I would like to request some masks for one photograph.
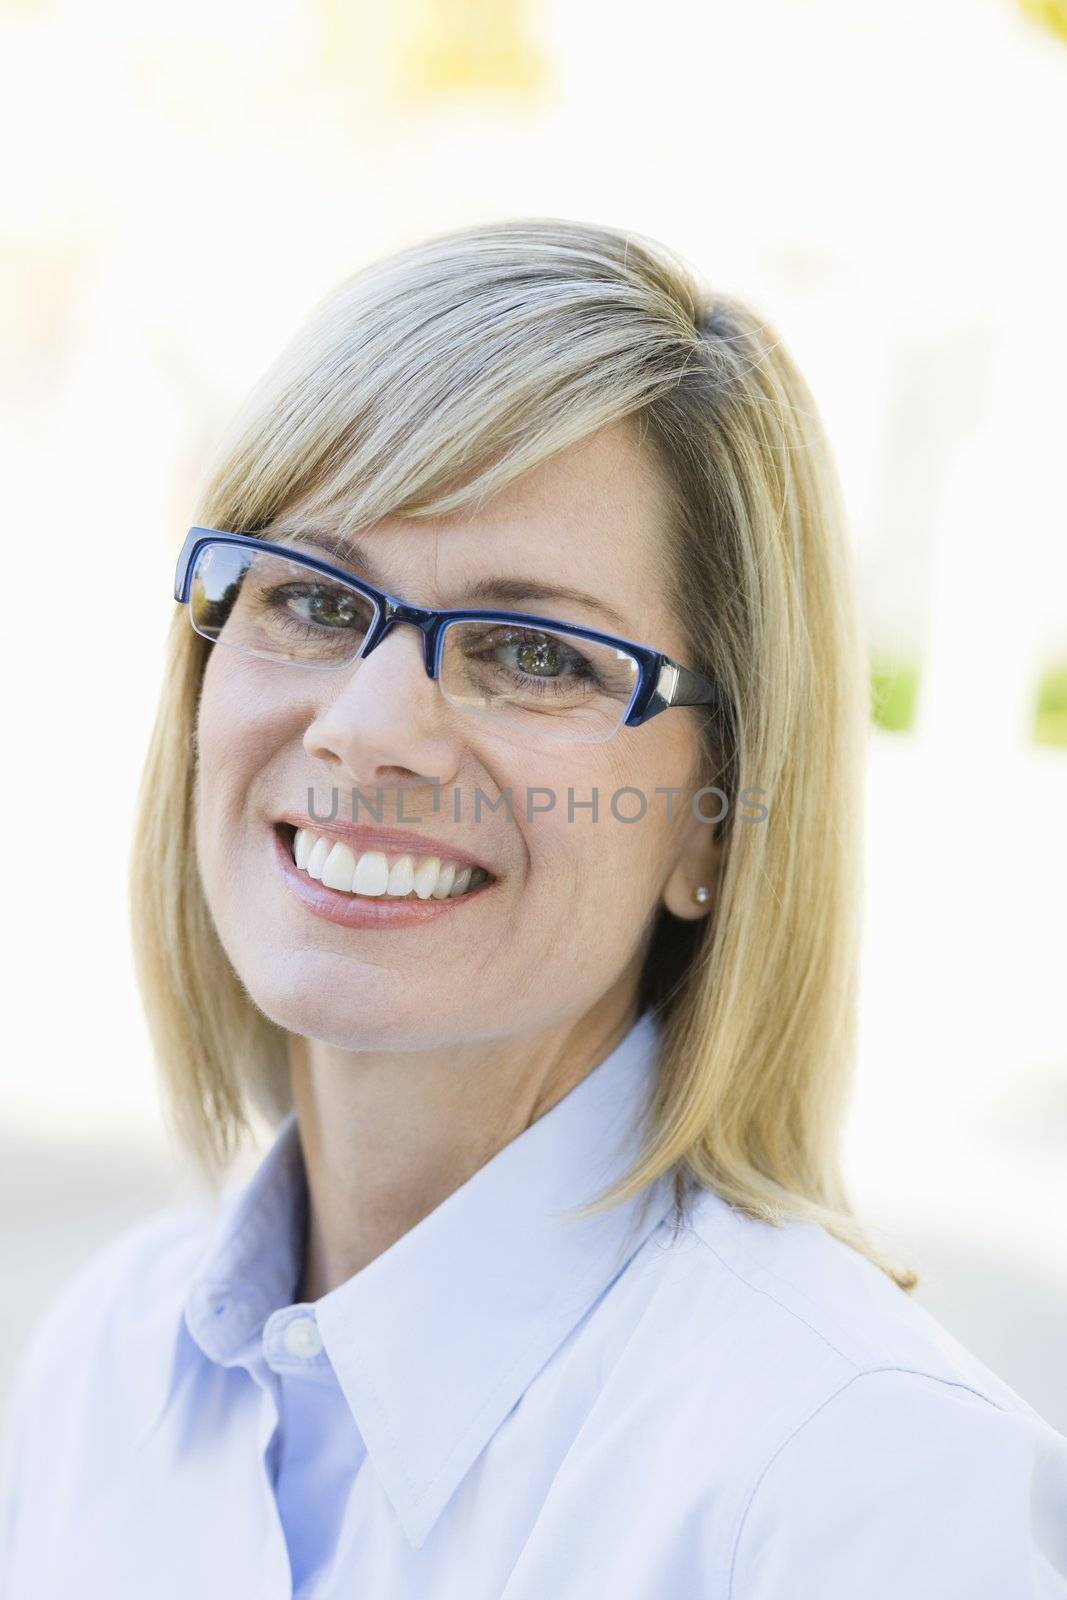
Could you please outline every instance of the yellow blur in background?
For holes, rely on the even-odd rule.
[[[857,1208],[919,1266],[919,1299],[1059,1428],[1067,1432],[1067,1158],[1067,518],[1062,495],[1067,256],[1061,224],[1062,153],[1067,144],[1067,11],[1062,0],[760,0],[671,0],[635,11],[576,0],[263,0],[241,3],[11,0],[0,6],[0,121],[6,158],[0,205],[2,475],[8,575],[0,639],[8,701],[6,934],[11,995],[3,1087],[1,1383],[35,1313],[85,1255],[143,1212],[182,1196],[191,1180],[162,1123],[128,947],[125,873],[135,792],[159,686],[173,570],[208,450],[237,404],[316,300],[370,258],[469,221],[544,213],[633,228],[678,249],[711,285],[751,300],[777,327],[811,384],[837,455],[857,557],[871,656],[868,882],[860,1067],[849,1130],[849,1169]]]

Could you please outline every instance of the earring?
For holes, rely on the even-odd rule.
[[[707,903],[710,898],[711,890],[707,887],[702,885],[695,888],[692,893],[692,898],[693,902],[699,905],[703,905]]]

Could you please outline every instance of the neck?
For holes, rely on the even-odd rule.
[[[289,1041],[290,1077],[307,1179],[307,1226],[298,1301],[312,1302],[341,1284],[390,1247],[571,1090],[617,1047],[637,1017],[633,983],[609,992],[585,1015],[555,1023],[532,1034],[504,1036],[425,1051],[388,1053],[350,1051],[293,1035]]]

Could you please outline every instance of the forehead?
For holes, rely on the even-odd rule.
[[[637,424],[628,421],[603,428],[522,475],[479,507],[427,518],[385,517],[369,528],[357,529],[346,521],[343,504],[307,519],[333,536],[348,536],[373,557],[376,578],[411,602],[432,605],[463,604],[465,585],[488,578],[510,579],[517,576],[579,589],[601,598],[625,618],[632,637],[649,640],[668,626],[663,569],[667,505],[659,466],[648,443],[641,444]],[[298,502],[273,522],[269,536],[281,539],[298,535],[305,517]],[[544,602],[524,608],[581,620],[610,629],[610,623],[579,615],[580,607]]]

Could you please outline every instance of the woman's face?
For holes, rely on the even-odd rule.
[[[533,747],[448,703],[425,672],[419,631],[400,625],[365,659],[342,671],[315,671],[213,647],[205,671],[198,717],[196,836],[203,887],[223,945],[255,1004],[287,1031],[353,1050],[418,1050],[526,1033],[578,1020],[614,992],[627,1007],[637,983],[652,921],[663,903],[685,918],[703,915],[690,898],[695,884],[712,882],[713,827],[695,817],[689,800],[698,782],[699,711],[678,707],[600,743]],[[578,601],[509,601],[505,606],[630,637],[691,664],[663,585],[665,509],[651,451],[638,449],[636,430],[626,423],[608,427],[524,476],[479,512],[417,522],[387,518],[363,534],[384,588],[415,605],[462,605],[478,579],[520,577],[582,591],[618,613],[617,619]],[[352,825],[352,791],[361,791],[358,825],[400,828],[418,861],[431,837],[484,864],[493,878],[422,921],[354,927],[312,908],[278,847],[278,819],[307,817],[309,789],[317,816],[328,817],[335,788],[339,823]],[[287,516],[263,534],[285,544]],[[487,806],[510,790],[510,805]]]

